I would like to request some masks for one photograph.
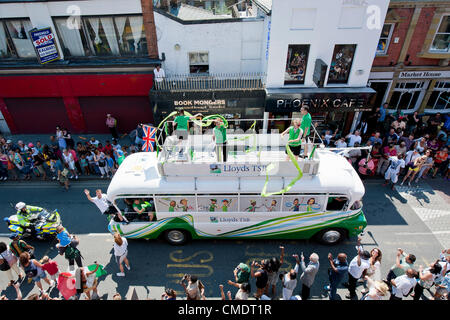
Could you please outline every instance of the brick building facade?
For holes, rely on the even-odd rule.
[[[405,114],[416,112],[430,114],[439,112],[446,113],[450,111],[449,95],[450,85],[450,51],[449,47],[450,31],[450,1],[428,1],[422,0],[412,1],[391,0],[388,12],[385,20],[382,34],[369,79],[369,85],[378,92],[372,104],[378,106],[387,101],[391,111],[399,110]]]

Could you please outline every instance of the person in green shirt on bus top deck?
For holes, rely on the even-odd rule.
[[[137,212],[139,216],[139,220],[147,220],[144,214],[142,213],[146,212],[149,218],[148,219],[149,221],[153,221],[155,217],[155,212],[154,212],[152,203],[139,199],[135,199],[133,204],[133,208],[135,212]]]
[[[294,155],[296,160],[298,160],[298,156],[300,155],[301,147],[301,140],[303,132],[303,131],[300,126],[301,124],[301,120],[299,119],[294,119],[293,122],[293,126],[291,126],[282,133],[281,134],[282,137],[288,133],[289,133],[289,135],[288,144],[291,150]],[[287,156],[286,158],[287,162],[289,160],[289,156]],[[286,149],[286,153],[287,155],[287,151]]]
[[[220,118],[218,118],[214,121],[215,125],[215,126],[213,130],[213,140],[216,144],[216,149],[215,147],[216,152],[217,162],[221,162],[221,161],[223,157],[223,162],[227,162],[227,143],[226,128],[223,122]]]
[[[302,139],[304,143],[304,152],[302,156],[303,158],[307,158],[308,154],[308,148],[309,138],[307,142],[307,138],[310,134],[310,129],[312,120],[311,116],[309,112],[309,106],[305,105],[301,107],[301,111],[302,117],[300,129],[301,128],[303,132]]]
[[[174,119],[173,126],[173,128],[179,140],[187,139],[188,133],[188,121],[197,118],[198,116],[202,116],[201,112],[193,116],[189,116],[185,115],[184,110],[185,109],[179,109],[177,114]]]

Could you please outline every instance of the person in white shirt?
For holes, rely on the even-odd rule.
[[[346,144],[345,139],[346,138],[342,137],[340,139],[335,142],[336,147],[339,148],[346,148],[347,146],[347,142]]]
[[[93,202],[103,214],[113,215],[117,215],[118,219],[123,222],[127,224],[129,223],[127,219],[123,217],[119,211],[108,201],[107,196],[106,194],[102,193],[101,189],[97,189],[96,192],[96,197],[92,198],[89,191],[90,190],[84,189],[84,193],[85,193],[89,201]]]
[[[236,283],[230,280],[228,280],[228,284],[235,287],[239,289],[235,296],[235,300],[248,300],[249,295],[250,291],[250,285],[247,283]],[[223,285],[219,285],[220,290],[221,292],[222,300],[225,300],[225,295],[223,292]],[[227,293],[229,300],[233,300],[232,298],[231,291],[228,291]]]
[[[160,65],[157,65],[155,69],[153,70],[154,72],[155,81],[158,83],[160,83],[164,80],[165,76],[165,72],[164,71],[161,67]]]
[[[114,238],[114,247],[113,245],[115,258],[120,270],[120,273],[115,274],[122,277],[125,276],[124,269],[122,264],[123,262],[129,271],[131,269],[130,264],[127,258],[128,251],[127,249],[128,245],[127,240],[125,237],[121,237],[119,233],[115,232],[113,236]]]
[[[390,163],[388,168],[385,173],[385,182],[382,186],[387,186],[389,183],[389,179],[392,183],[392,190],[394,190],[394,187],[398,180],[398,178],[401,168],[405,168],[405,162],[403,159],[404,155],[402,154],[397,155],[399,156],[392,156],[388,158],[389,163]]]
[[[416,271],[412,269],[408,269],[404,275],[397,277],[396,278],[391,280],[392,290],[390,300],[402,300],[404,296],[406,296],[410,293],[417,283],[416,278],[415,280],[416,272]]]
[[[91,145],[96,146],[94,147],[98,147],[98,145],[100,142],[96,139],[94,138],[96,137],[92,137],[89,141],[88,143]]]
[[[360,133],[357,129],[354,134],[348,134],[346,137],[346,139],[350,139],[349,140],[348,146],[350,147],[354,147],[355,143],[361,144],[361,138]]]
[[[72,153],[71,153],[66,149],[64,149],[63,152],[63,159],[66,164],[67,164],[70,171],[72,175],[70,178],[74,178],[78,179],[78,175],[77,175],[75,167],[75,162]]]
[[[370,264],[369,260],[370,258],[370,254],[367,250],[363,250],[360,244],[361,239],[362,238],[358,237],[358,245],[357,247],[358,255],[350,262],[348,270],[348,289],[350,294],[345,297],[348,299],[353,299],[357,298],[356,290],[356,286],[358,279],[360,279],[364,272],[366,270],[370,268]]]
[[[290,300],[291,296],[292,296],[293,292],[297,285],[297,276],[300,265],[300,261],[299,256],[296,254],[292,256],[296,259],[296,264],[294,268],[290,270],[290,272],[285,274],[282,279],[283,291],[282,290],[283,300]]]

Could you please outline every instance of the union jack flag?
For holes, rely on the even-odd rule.
[[[155,147],[154,147],[156,136],[157,129],[153,127],[147,125],[143,125],[144,135],[143,139],[144,141],[142,148],[143,151],[147,152],[151,151],[151,152],[155,151]]]

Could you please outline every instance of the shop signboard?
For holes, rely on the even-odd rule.
[[[268,91],[266,95],[266,103],[265,112],[299,112],[302,106],[308,106],[311,112],[352,111],[371,111],[373,107],[369,105],[369,99],[376,92],[370,88],[364,88],[358,92],[353,92],[346,90],[341,90],[332,88],[334,89],[315,90],[311,89],[303,89],[275,92]]]

